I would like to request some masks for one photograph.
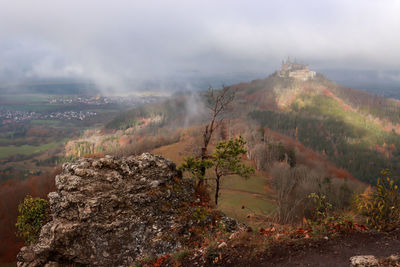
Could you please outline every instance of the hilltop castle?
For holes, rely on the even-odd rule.
[[[288,58],[286,61],[282,61],[282,66],[280,71],[277,71],[277,75],[280,77],[291,77],[299,80],[306,81],[314,78],[316,74],[316,72],[314,71],[310,71],[310,69],[308,65],[304,65],[296,62],[291,62]]]

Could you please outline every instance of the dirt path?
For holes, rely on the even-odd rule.
[[[276,248],[273,255],[264,258],[262,257],[255,261],[250,263],[243,263],[236,266],[322,266],[326,267],[349,266],[349,261],[350,257],[358,255],[373,255],[377,257],[386,257],[395,254],[400,254],[400,232],[388,234],[377,233],[373,234],[369,233],[357,233],[340,238],[320,242],[313,244],[306,244],[300,247],[292,247]]]

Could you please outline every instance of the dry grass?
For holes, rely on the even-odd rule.
[[[258,218],[262,217],[264,218],[269,215],[274,211],[273,191],[269,188],[266,173],[256,172],[256,174],[247,180],[235,175],[223,178],[222,187],[218,208],[229,216],[233,217],[242,222],[254,227],[258,226],[260,222]],[[152,153],[161,155],[173,161],[178,165],[182,162],[184,157],[188,156],[184,151],[188,151],[188,146],[192,145],[190,138],[181,141],[180,142],[158,148],[153,150]],[[208,180],[212,197],[213,195],[212,184],[212,180]],[[209,170],[206,175],[209,178],[213,177],[211,171]]]

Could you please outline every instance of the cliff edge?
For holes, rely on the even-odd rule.
[[[199,205],[200,200],[196,197],[194,183],[191,179],[183,179],[180,171],[176,170],[175,164],[159,156],[145,153],[138,157],[116,158],[109,156],[102,158],[83,158],[74,163],[65,163],[61,174],[55,177],[57,192],[52,192],[48,195],[53,219],[42,227],[38,243],[22,248],[18,256],[18,266],[77,266],[81,265],[102,266],[126,266],[150,256],[158,256],[178,250],[196,238],[190,230],[195,226],[214,225],[224,216],[216,212],[208,212]],[[236,222],[230,220],[223,225],[231,230],[236,227]]]

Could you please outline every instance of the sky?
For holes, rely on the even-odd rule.
[[[78,79],[92,82],[105,90],[128,91],[139,91],[143,82],[198,77],[233,75],[244,73],[267,76],[279,67],[282,60],[288,57],[310,65],[315,69],[373,70],[394,73],[391,78],[400,82],[400,51],[400,0],[287,0],[283,1],[255,0],[146,0],[141,1],[133,0],[37,0],[33,1],[13,0],[0,0],[0,82],[4,84],[32,79]]]

